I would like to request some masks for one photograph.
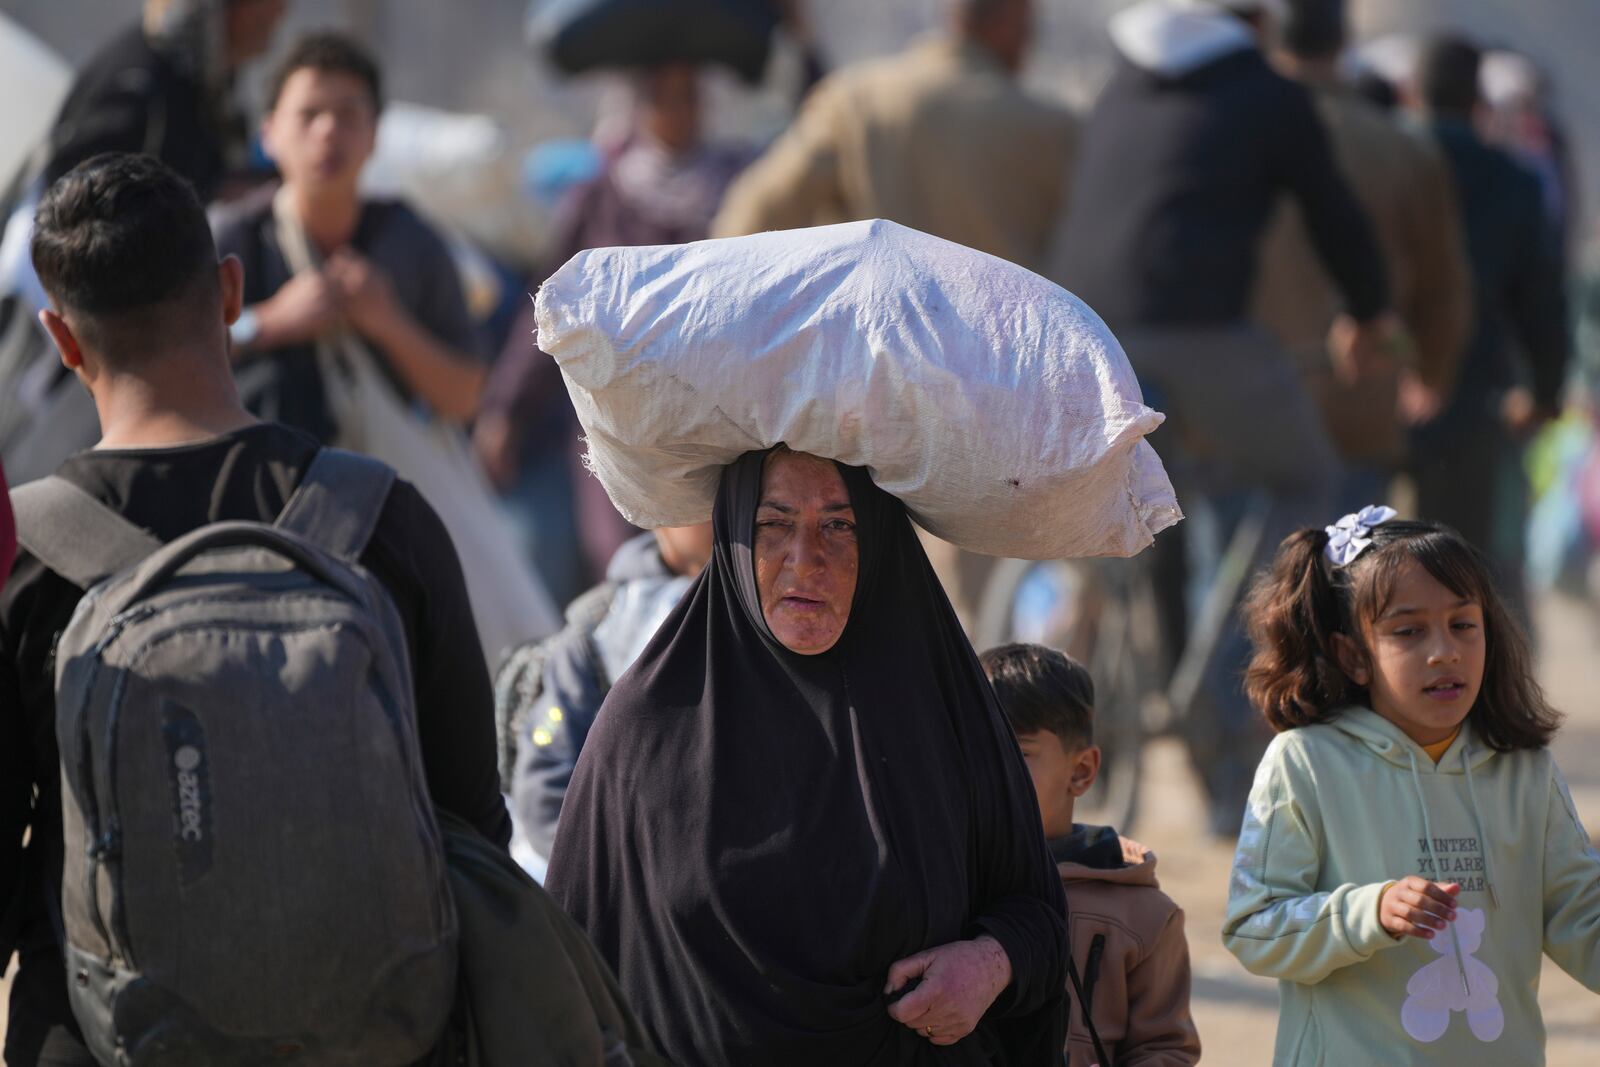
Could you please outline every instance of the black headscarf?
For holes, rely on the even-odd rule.
[[[860,564],[850,619],[834,649],[809,658],[786,651],[765,624],[755,581],[752,545],[766,452],[750,452],[724,470],[714,514],[714,555],[701,577],[608,697],[584,749],[564,804],[547,886],[614,967],[634,1008],[668,1057],[685,1064],[1059,1064],[1065,1029],[1065,899],[1043,837],[1030,781],[1007,723],[899,501],[874,486],[863,469],[839,466],[856,516]],[[889,1017],[884,987],[890,964],[920,951],[983,934],[994,935],[1010,956],[1014,978],[972,1036],[941,1049]]]

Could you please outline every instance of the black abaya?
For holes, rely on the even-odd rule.
[[[856,516],[861,567],[848,626],[832,651],[810,658],[789,652],[773,638],[760,610],[753,565],[754,519],[766,453],[750,453],[725,469],[715,511],[713,557],[700,579],[606,700],[566,796],[547,886],[614,967],[635,1010],[667,1056],[682,1064],[847,1065],[1059,1064],[1065,1025],[1065,900],[1045,844],[1032,788],[1011,732],[899,501],[875,487],[862,469],[840,466]],[[997,939],[1010,957],[1014,978],[971,1037],[941,1049],[890,1017],[884,989],[889,965],[914,953],[986,933]]]

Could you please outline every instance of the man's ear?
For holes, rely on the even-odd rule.
[[[242,313],[244,270],[241,262],[237,255],[229,254],[220,261],[217,268],[224,325],[232,326]]]
[[[1090,745],[1079,752],[1073,760],[1068,785],[1074,798],[1081,798],[1092,786],[1097,778],[1101,763],[1101,751],[1097,745]]]
[[[1345,675],[1358,686],[1365,687],[1370,683],[1371,674],[1366,653],[1349,635],[1336,632],[1333,636],[1333,648],[1338,665]]]
[[[38,313],[39,321],[50,336],[58,351],[62,363],[66,368],[75,372],[80,371],[83,364],[83,355],[79,342],[65,318],[59,313],[47,307]]]

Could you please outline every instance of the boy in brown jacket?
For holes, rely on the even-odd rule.
[[[1092,787],[1100,766],[1100,750],[1093,743],[1093,681],[1085,669],[1064,654],[1038,645],[1011,644],[984,652],[981,661],[1015,734],[1035,785],[1044,829],[1068,894],[1070,954],[1082,983],[1081,1003],[1074,1004],[1067,1048],[1069,1067],[1090,1067],[1096,1059],[1084,1016],[1087,1011],[1109,1060],[1099,1067],[1184,1067],[1200,1060],[1200,1041],[1190,1014],[1190,964],[1180,908],[1157,887],[1155,854],[1117,836],[1115,829],[1073,823],[1074,802]]]

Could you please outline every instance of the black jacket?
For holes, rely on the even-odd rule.
[[[229,138],[243,134],[224,118],[223,102],[209,99],[204,85],[151,48],[141,28],[135,25],[113,39],[81,67],[50,135],[50,154],[44,177],[49,184],[85,160],[104,152],[127,152],[153,154],[191,182],[203,203],[214,197],[226,173]]]
[[[1222,325],[1244,320],[1253,288],[1258,245],[1279,193],[1297,198],[1318,251],[1357,320],[1369,319],[1387,308],[1388,293],[1381,253],[1370,224],[1339,172],[1324,129],[1306,90],[1273,72],[1252,40],[1231,15],[1180,13],[1150,3],[1144,13],[1146,22],[1162,23],[1141,67],[1125,54],[1085,128],[1071,207],[1061,250],[1061,281],[1113,325]],[[1188,52],[1174,44],[1168,23],[1193,21],[1211,38]]]
[[[1476,323],[1462,362],[1454,401],[1444,417],[1447,422],[1495,417],[1501,392],[1524,381],[1545,407],[1557,407],[1570,348],[1560,248],[1545,221],[1538,179],[1506,153],[1485,143],[1465,121],[1440,119],[1429,128],[1442,150],[1455,182],[1475,289]]]

